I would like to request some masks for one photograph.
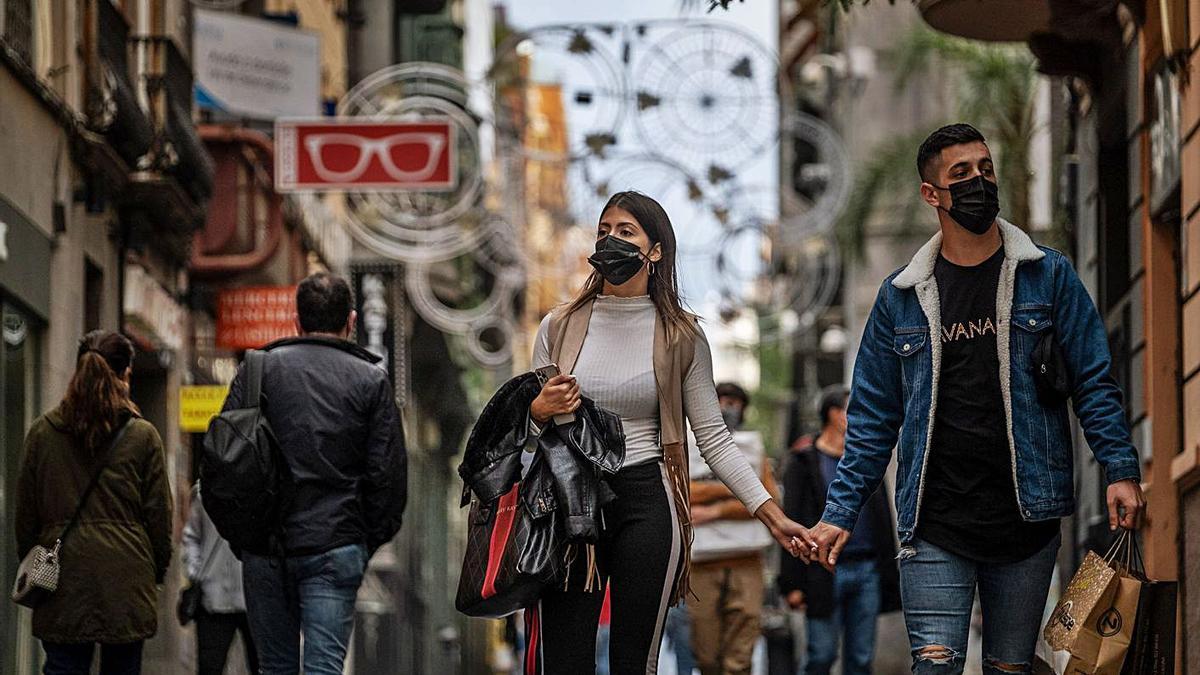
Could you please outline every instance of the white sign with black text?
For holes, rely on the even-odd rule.
[[[194,41],[193,46],[196,98],[200,107],[248,117],[268,120],[284,116],[306,116],[319,114],[321,52],[319,34],[286,26],[277,22],[226,13],[196,9],[194,13]]]

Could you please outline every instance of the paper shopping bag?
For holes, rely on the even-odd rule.
[[[1069,650],[1085,623],[1100,617],[1093,617],[1094,611],[1100,605],[1109,606],[1117,588],[1116,569],[1093,551],[1089,551],[1063,594],[1043,631],[1043,635],[1049,645],[1056,650]]]
[[[1135,626],[1143,581],[1122,566],[1116,576],[1115,590],[1109,602],[1099,604],[1080,628],[1074,639],[1068,647],[1071,655],[1066,671],[1074,675],[1121,675]]]
[[[1176,612],[1178,584],[1173,581],[1149,581],[1142,584],[1137,618],[1128,655],[1121,675],[1173,675],[1176,637]]]

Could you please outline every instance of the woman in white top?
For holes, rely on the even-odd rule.
[[[603,512],[604,529],[596,549],[598,573],[608,582],[611,599],[610,667],[613,675],[654,673],[667,608],[687,595],[691,526],[687,510],[687,458],[682,417],[689,420],[703,457],[718,477],[794,556],[798,546],[810,546],[807,529],[788,519],[735,445],[721,415],[714,384],[710,348],[694,316],[683,310],[677,291],[675,236],[667,214],[655,200],[634,191],[612,195],[598,223],[596,251],[588,260],[596,270],[573,301],[544,319],[535,342],[534,368],[557,362],[563,373],[549,380],[529,409],[534,430],[539,431],[557,415],[575,411],[582,393],[621,417],[626,437],[626,459],[620,471],[607,481],[618,497]],[[568,577],[568,588],[549,591],[527,613],[527,673],[594,673],[596,628],[605,593],[584,591],[591,583],[587,562],[581,555]]]

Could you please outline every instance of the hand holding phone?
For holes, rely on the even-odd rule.
[[[568,424],[575,421],[574,412],[580,404],[580,393],[578,384],[573,376],[561,374],[556,364],[549,364],[534,370],[543,389],[531,405],[531,413],[536,420],[544,421],[552,418],[556,424]]]

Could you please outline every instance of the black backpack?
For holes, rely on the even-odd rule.
[[[246,354],[244,407],[224,410],[211,423],[205,437],[200,465],[200,480],[203,491],[204,507],[222,537],[230,542],[232,550],[240,557],[243,550],[260,555],[277,555],[282,553],[281,528],[290,490],[290,472],[271,428],[263,412],[262,376],[266,352],[251,349]]]

